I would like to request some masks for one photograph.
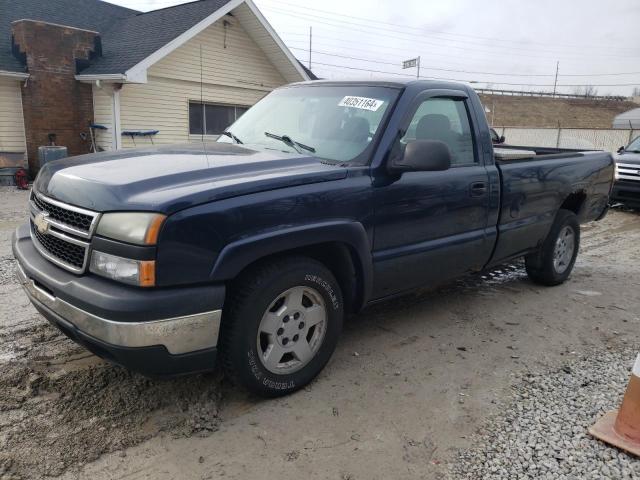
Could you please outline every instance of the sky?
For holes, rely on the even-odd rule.
[[[320,78],[368,78],[417,76],[417,68],[402,69],[403,60],[420,57],[420,77],[464,81],[478,88],[553,92],[557,65],[558,69],[557,92],[576,93],[590,87],[599,95],[631,95],[634,88],[640,88],[640,0],[413,0],[325,0],[321,2],[306,0],[253,0],[296,57],[309,67],[309,35],[312,28],[311,68]],[[158,9],[186,2],[182,0],[108,0],[112,3],[143,11]]]

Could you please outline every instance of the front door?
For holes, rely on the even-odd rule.
[[[482,268],[490,258],[493,245],[493,229],[488,227],[490,190],[487,170],[482,161],[481,152],[478,148],[466,93],[454,91],[426,91],[418,100],[413,111],[406,119],[399,149],[413,140],[439,140],[448,145],[452,156],[451,168],[445,171],[433,172],[406,172],[393,183],[374,189],[376,216],[373,254],[375,275],[373,298],[380,298],[420,286],[434,285],[452,277]]]

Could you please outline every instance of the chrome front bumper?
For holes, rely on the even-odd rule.
[[[111,345],[119,347],[145,347],[161,345],[172,355],[183,354],[217,347],[222,310],[216,310],[185,316],[142,322],[119,322],[100,317],[79,308],[53,295],[37,285],[33,280],[28,277],[18,262],[18,278],[31,301],[44,307],[69,323],[82,333]]]

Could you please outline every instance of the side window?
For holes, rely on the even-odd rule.
[[[400,141],[405,144],[415,140],[434,140],[441,141],[448,145],[452,155],[452,166],[470,165],[477,162],[474,151],[473,138],[467,110],[463,99],[441,98],[431,98],[424,101],[418,108],[408,127],[406,135]]]

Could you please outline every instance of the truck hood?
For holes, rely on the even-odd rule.
[[[325,164],[313,157],[272,150],[255,150],[238,145],[219,143],[206,144],[198,143],[184,145],[101,153],[78,156],[51,162],[42,167],[34,184],[34,190],[64,202],[96,211],[135,210],[157,211],[167,214],[199,204],[230,197],[291,186],[342,179],[347,175],[347,168]]]
[[[628,152],[622,152],[624,153],[614,155],[614,159],[616,163],[624,163],[636,165],[640,165],[640,153]]]

